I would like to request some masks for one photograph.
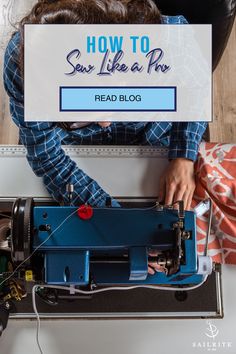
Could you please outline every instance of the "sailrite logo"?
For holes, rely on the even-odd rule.
[[[215,325],[209,320],[206,321],[207,326],[205,331],[204,333],[208,340],[204,341],[197,341],[192,343],[192,347],[198,349],[200,349],[208,351],[219,351],[226,350],[232,348],[232,342],[230,341],[222,341],[217,340],[217,338],[219,334],[219,330],[216,325]]]
[[[207,332],[206,330],[205,335],[209,337],[210,338],[214,339],[219,333],[219,331],[216,326],[211,323],[210,321],[207,321],[208,326],[207,328]]]

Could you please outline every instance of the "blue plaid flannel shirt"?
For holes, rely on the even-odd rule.
[[[206,122],[113,122],[109,127],[103,128],[96,123],[92,123],[88,126],[71,131],[67,131],[57,126],[56,122],[24,122],[24,99],[23,82],[17,62],[18,56],[19,33],[16,33],[10,41],[6,49],[4,64],[4,82],[5,88],[10,98],[10,110],[12,118],[15,123],[19,128],[20,140],[27,150],[27,158],[30,165],[36,175],[43,178],[43,181],[49,193],[55,200],[68,202],[66,190],[66,185],[71,182],[74,186],[74,193],[72,204],[77,205],[84,203],[88,203],[93,206],[105,206],[106,201],[109,196],[98,184],[98,183],[81,170],[71,158],[67,156],[62,148],[62,144],[91,145],[89,144],[102,145],[136,145],[169,146],[169,159],[186,158],[196,160],[199,144],[206,127]],[[162,16],[162,23],[175,24],[182,24],[187,22],[183,16]],[[119,206],[118,202],[112,198],[112,206]]]

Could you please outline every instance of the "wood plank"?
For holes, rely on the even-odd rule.
[[[3,73],[3,67],[4,53],[7,41],[10,37],[11,27],[10,22],[11,24],[11,17],[13,10],[14,4],[14,0],[3,0],[0,6],[0,78],[1,76],[0,83],[0,127],[1,125],[0,134],[0,144],[7,144],[16,143],[18,140],[18,130],[12,122],[10,118],[9,107],[9,103],[7,95],[3,87],[2,77]]]
[[[235,58],[236,48],[236,21],[233,27],[227,47],[215,72],[213,78],[214,96],[214,122],[210,126],[211,141],[215,141],[231,143],[236,143],[236,62]]]
[[[22,18],[36,0],[1,0],[0,5],[0,144],[16,144],[18,141],[18,129],[12,121],[10,116],[9,107],[9,102],[8,97],[4,89],[2,77],[3,73],[3,66],[4,54],[6,46],[12,34],[16,29],[16,24],[19,19]]]

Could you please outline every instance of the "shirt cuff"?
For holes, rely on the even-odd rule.
[[[198,153],[199,145],[199,144],[194,141],[184,140],[186,141],[171,141],[170,148],[169,146],[169,151],[168,155],[169,159],[184,158],[194,161],[196,161]]]

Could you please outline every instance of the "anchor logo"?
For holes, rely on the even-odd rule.
[[[208,320],[207,322],[208,326],[207,328],[207,332],[205,332],[205,335],[208,336],[208,337],[213,339],[218,335],[219,331],[216,326],[211,323],[212,322]]]

